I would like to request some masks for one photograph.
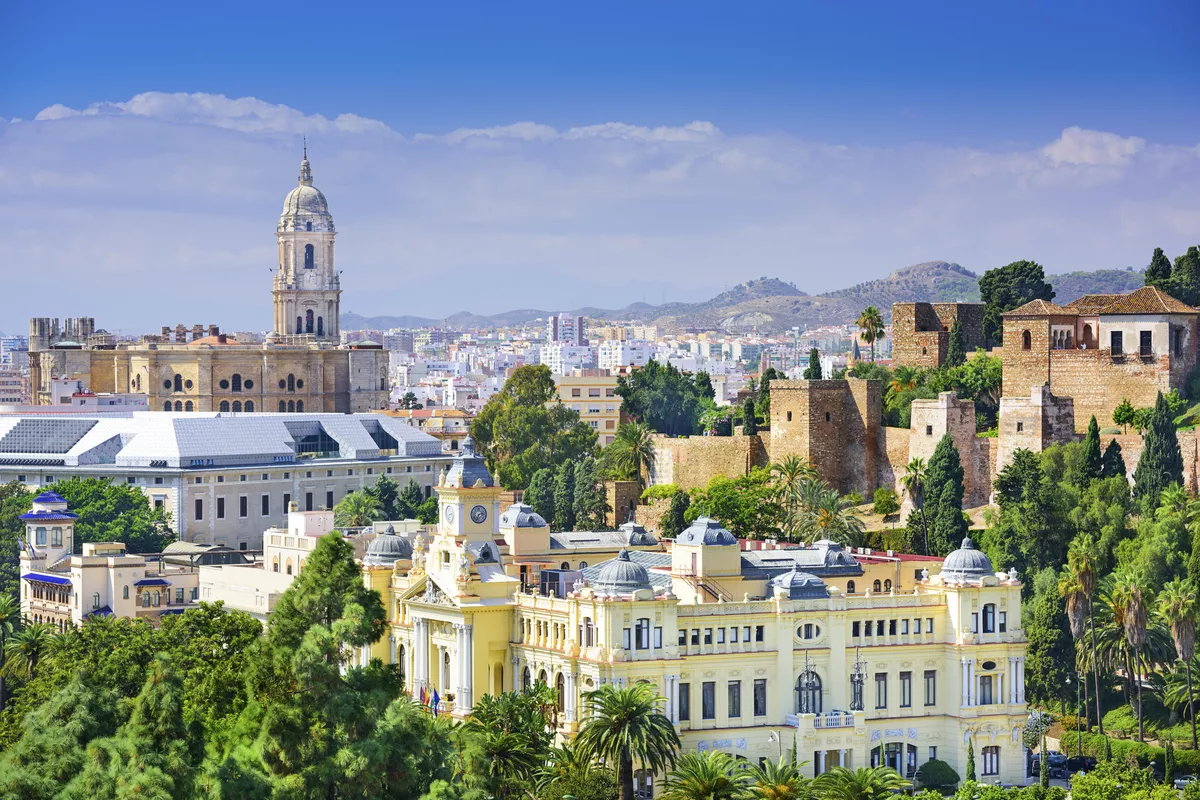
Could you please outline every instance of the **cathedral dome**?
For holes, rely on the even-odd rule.
[[[397,560],[412,559],[412,545],[407,539],[396,534],[394,527],[389,525],[385,531],[377,536],[368,546],[363,562],[367,566],[392,566]]]
[[[600,565],[595,577],[591,582],[591,586],[598,594],[629,595],[641,590],[652,590],[648,570],[640,564],[633,562],[626,550],[622,549],[617,557]]]
[[[952,552],[945,558],[940,575],[946,579],[962,581],[976,581],[985,576],[994,574],[993,566],[986,554],[976,549],[969,537],[964,539],[960,548]]]
[[[322,192],[313,185],[312,173],[305,149],[298,185],[286,195],[278,227],[278,231],[306,231],[333,232],[334,228],[326,199]]]

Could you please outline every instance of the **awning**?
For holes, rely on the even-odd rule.
[[[178,608],[170,608],[161,612],[160,616],[182,614],[188,609]]]
[[[30,572],[21,577],[26,580],[49,583],[59,585],[71,585],[70,579],[65,577],[41,574]]]
[[[134,587],[165,587],[170,586],[169,582],[160,578],[151,578],[149,579],[145,579],[135,582]]]
[[[86,617],[96,616],[101,617],[108,617],[115,616],[109,606],[103,606],[84,615]]]

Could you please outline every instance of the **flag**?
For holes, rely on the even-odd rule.
[[[433,712],[433,714],[436,718],[438,710],[438,706],[440,702],[440,698],[438,692],[434,688],[431,700]]]
[[[424,705],[427,703],[427,699],[425,687],[421,686],[419,693],[420,704]]]

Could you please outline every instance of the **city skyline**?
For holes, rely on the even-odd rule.
[[[218,29],[219,9],[126,14],[82,8],[54,30],[30,5],[13,8],[1,67],[24,78],[0,89],[0,207],[16,232],[9,245],[11,302],[0,303],[0,331],[23,333],[28,316],[87,314],[108,330],[137,333],[197,319],[229,330],[269,328],[259,297],[270,288],[274,220],[298,170],[302,136],[308,136],[314,175],[337,223],[346,312],[440,318],[463,310],[487,315],[517,308],[561,309],[700,300],[759,275],[778,277],[814,294],[881,277],[907,264],[944,258],[978,272],[1022,258],[1037,260],[1051,272],[1146,265],[1156,245],[1175,256],[1197,240],[1200,130],[1193,107],[1196,61],[1163,46],[1154,60],[1136,54],[1197,13],[1163,3],[1129,21],[1111,4],[1083,19],[1064,6],[1032,19],[1022,7],[1000,19],[949,12],[936,32],[927,26],[939,9],[903,15],[878,10],[853,28],[848,13],[772,8],[739,19],[645,13],[641,30],[564,11],[529,25],[480,10],[452,29],[432,12],[384,12],[356,48],[343,19],[297,7],[293,36],[265,35],[280,20],[251,11],[237,30]],[[150,33],[155,27],[187,33],[168,54]],[[291,75],[279,68],[289,47],[303,49],[305,66]],[[412,33],[423,25],[439,32],[425,41]],[[129,281],[137,286],[139,302],[127,303]],[[1012,58],[997,63],[1008,35]],[[381,50],[390,31],[396,50]]]

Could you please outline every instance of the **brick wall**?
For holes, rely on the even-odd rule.
[[[604,485],[609,511],[606,516],[606,521],[610,528],[616,528],[630,519],[635,511],[640,500],[640,493],[637,481],[606,481]]]
[[[761,437],[757,434],[753,436],[711,437],[698,436],[675,438],[655,436],[655,461],[650,480],[652,485],[673,483],[686,490],[705,487],[714,476],[734,478],[745,475],[755,466],[766,466],[769,462],[767,449]]]
[[[877,486],[891,487],[898,497],[903,499],[903,490],[902,481],[905,474],[905,468],[909,461],[909,450],[911,433],[909,429],[881,427],[879,432],[877,452]]]
[[[879,430],[881,426],[882,383],[877,380],[846,379],[813,381],[771,381],[770,457],[777,462],[791,455],[803,458],[816,469],[821,478],[843,493],[858,491],[865,497],[872,495],[877,482],[876,467]]]
[[[926,368],[941,367],[945,362],[949,340],[949,331],[956,320],[962,323],[967,352],[985,345],[982,326],[984,305],[979,303],[894,303],[892,309],[893,362],[898,365]]]
[[[911,434],[909,458],[921,457],[928,463],[941,439],[949,433],[957,449],[964,472],[964,505],[979,505],[975,501],[980,494],[986,497],[987,487],[980,486],[974,465],[976,461],[976,432],[974,402],[967,400],[959,400],[953,392],[944,392],[934,399],[913,400],[911,418]]]

